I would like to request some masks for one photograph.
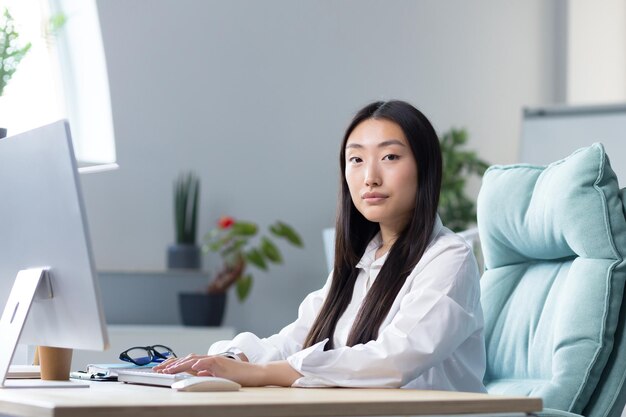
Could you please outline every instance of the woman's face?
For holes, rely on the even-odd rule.
[[[401,231],[410,219],[415,206],[417,191],[417,165],[409,144],[400,126],[393,122],[383,119],[367,119],[356,126],[349,136],[346,144],[345,155],[346,161],[345,176],[353,202],[359,212],[367,219],[397,232]]]

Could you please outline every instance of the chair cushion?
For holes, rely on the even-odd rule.
[[[481,280],[487,351],[486,387],[490,393],[539,396],[545,400],[543,406],[580,414],[589,401],[611,353],[626,279],[626,268],[623,258],[626,246],[626,224],[622,199],[616,178],[602,145],[594,144],[546,167],[523,164],[490,167],[485,174],[478,200],[478,222],[486,270]]]

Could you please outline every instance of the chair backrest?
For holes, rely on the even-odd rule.
[[[481,279],[487,353],[486,387],[490,393],[538,396],[543,398],[545,407],[596,417],[619,416],[626,401],[624,386],[626,371],[626,341],[624,333],[625,310],[621,309],[626,278],[626,224],[622,195],[602,145],[594,144],[546,167],[523,164],[491,167],[485,174],[478,201],[478,222],[486,270]]]
[[[327,228],[323,230],[322,234],[323,238],[324,250],[328,273],[332,272],[334,261],[334,256],[335,234],[335,228]]]

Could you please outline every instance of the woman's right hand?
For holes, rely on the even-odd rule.
[[[181,358],[170,358],[160,363],[152,368],[155,372],[160,373],[172,373],[165,370],[168,368],[173,367],[181,370],[177,372],[187,372],[195,375],[198,373],[191,368],[198,360],[209,356],[207,355],[190,354],[186,356]]]
[[[264,386],[268,385],[291,386],[302,375],[291,367],[287,361],[280,361],[263,364],[258,364],[234,360],[221,355],[201,355],[191,354],[181,358],[171,358],[152,368],[157,372],[169,374],[186,372],[199,376],[213,376],[225,378],[237,382],[243,386]]]
[[[155,372],[169,374],[185,372],[198,376],[213,376],[225,378],[237,382],[243,386],[260,386],[265,385],[266,376],[265,367],[247,362],[234,360],[223,355],[201,355],[191,354],[181,358],[171,358],[161,363],[153,368]]]

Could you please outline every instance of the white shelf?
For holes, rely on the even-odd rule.
[[[99,271],[100,291],[107,323],[118,325],[134,324],[149,325],[177,325],[182,324],[180,313],[178,293],[200,293],[205,291],[210,281],[210,276],[207,272],[183,270],[172,270],[168,271],[134,271],[130,272],[118,271]]]
[[[191,269],[178,269],[156,270],[132,270],[99,270],[98,274],[105,277],[110,276],[121,276],[130,277],[157,276],[179,277],[192,276],[202,276],[208,278],[213,275],[210,271]]]
[[[172,325],[108,325],[110,344],[109,350],[103,352],[82,350],[75,350],[72,359],[72,370],[84,370],[87,364],[94,363],[119,363],[119,353],[131,347],[161,344],[171,348],[179,356],[184,356],[190,353],[204,354],[212,343],[220,340],[231,339],[235,334],[234,329],[229,327],[191,327]]]

